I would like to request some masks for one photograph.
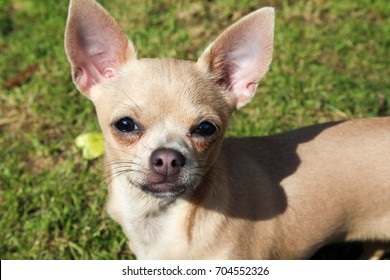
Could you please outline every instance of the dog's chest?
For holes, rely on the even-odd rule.
[[[183,230],[182,222],[178,219],[177,215],[173,215],[168,209],[167,212],[157,213],[146,213],[139,215],[129,215],[125,219],[129,222],[126,226],[132,249],[138,258],[147,259],[168,259],[174,256],[183,255],[187,246],[186,237],[182,236]]]
[[[138,257],[146,258],[151,255],[155,254],[159,252],[159,254],[164,253],[157,247],[160,247],[160,242],[163,241],[167,242],[166,233],[168,227],[167,223],[164,223],[163,218],[159,216],[143,215],[138,217],[129,217],[128,216],[126,220],[130,223],[126,226],[126,232],[129,236],[132,250],[135,252]]]

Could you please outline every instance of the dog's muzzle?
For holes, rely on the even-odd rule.
[[[165,148],[154,150],[150,158],[150,173],[147,177],[146,183],[141,186],[144,191],[158,197],[176,197],[187,191],[187,185],[183,177],[183,169],[186,165],[186,159],[184,155],[177,150]]]

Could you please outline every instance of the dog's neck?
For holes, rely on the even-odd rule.
[[[112,179],[109,187],[110,193],[108,204],[108,211],[115,220],[122,225],[128,238],[132,241],[130,245],[132,251],[140,255],[144,258],[150,258],[152,249],[156,253],[159,251],[157,247],[167,233],[166,231],[170,228],[167,224],[170,220],[163,218],[169,214],[171,207],[166,207],[153,198],[146,195],[140,190],[129,183],[125,175],[119,175]]]
[[[213,211],[204,216],[205,209],[209,209],[218,205],[223,205],[222,201],[227,199],[225,196],[231,192],[222,192],[218,191],[220,184],[216,185],[210,182],[218,182],[212,178],[217,173],[215,170],[222,167],[216,166],[207,173],[198,187],[196,191],[184,197],[180,197],[173,201],[169,201],[159,198],[154,198],[146,194],[138,188],[130,184],[125,175],[115,176],[112,180],[109,187],[110,193],[108,204],[108,210],[110,214],[117,222],[121,224],[128,237],[131,242],[130,246],[132,251],[138,255],[136,256],[143,259],[156,258],[177,258],[180,254],[180,258],[189,259],[191,255],[196,253],[188,249],[194,247],[198,251],[200,246],[191,246],[191,244],[196,244],[200,235],[208,236],[210,242],[215,242],[214,230],[218,228],[218,224],[223,222],[221,211]],[[211,227],[203,228],[201,234],[196,230],[200,219],[212,220]],[[169,252],[166,249],[166,244],[171,244]],[[185,231],[175,229],[186,227]],[[207,258],[213,257],[211,256],[204,256]],[[219,203],[215,202],[218,198]]]

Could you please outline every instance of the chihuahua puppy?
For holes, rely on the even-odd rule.
[[[71,0],[65,35],[65,49],[71,65],[73,79],[79,90],[94,103],[104,136],[106,153],[106,172],[110,178],[108,212],[122,227],[130,242],[130,249],[141,259],[307,259],[320,247],[330,242],[356,240],[381,242],[390,240],[390,118],[378,118],[331,123],[313,126],[274,136],[237,139],[224,139],[224,132],[233,111],[247,104],[254,95],[259,81],[268,70],[273,52],[274,8],[262,8],[244,17],[225,31],[205,50],[196,63],[171,59],[138,59],[134,47],[116,21],[95,0]]]

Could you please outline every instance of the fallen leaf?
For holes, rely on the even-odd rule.
[[[104,153],[104,139],[102,133],[95,132],[93,133],[84,133],[75,138],[75,144],[78,148],[82,149],[82,154],[84,159],[89,160],[95,159],[103,155]]]

